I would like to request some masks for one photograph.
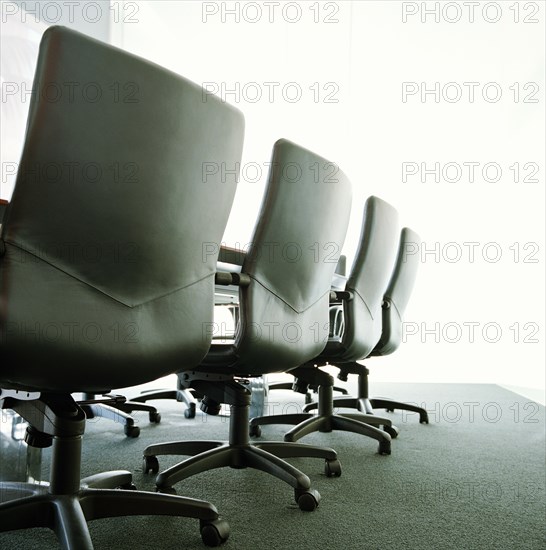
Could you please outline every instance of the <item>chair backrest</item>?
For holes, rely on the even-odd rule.
[[[335,359],[346,361],[354,361],[365,358],[373,349],[380,338],[382,330],[382,322],[381,305],[395,261],[399,236],[398,214],[394,207],[381,199],[374,196],[368,198],[365,204],[360,242],[345,289],[353,294],[353,299],[344,302],[344,329],[340,348],[343,354]]]
[[[250,276],[251,284],[240,292],[241,323],[235,341],[239,373],[253,374],[289,370],[318,355],[326,345],[329,328],[329,293],[332,279],[345,238],[350,214],[352,192],[349,180],[340,169],[332,176],[332,163],[308,150],[284,139],[275,143],[267,187],[250,248],[241,270]]]
[[[420,238],[417,233],[406,227],[402,229],[396,264],[384,297],[382,317],[382,335],[371,355],[387,355],[394,352],[400,345],[402,338],[402,326],[403,318],[416,278],[419,262],[419,256]]]
[[[140,383],[200,362],[211,342],[203,326],[212,321],[215,271],[218,251],[236,189],[235,177],[223,177],[222,165],[231,170],[240,162],[245,122],[241,112],[210,96],[204,102],[201,87],[157,65],[63,27],[50,27],[44,34],[40,48],[23,154],[14,193],[2,228],[4,254],[0,262],[0,347],[1,353],[0,382],[22,387],[54,391],[98,391]]]

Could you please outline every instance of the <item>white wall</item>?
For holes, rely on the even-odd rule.
[[[363,196],[375,192],[396,204],[404,222],[419,231],[428,249],[439,249],[441,255],[425,254],[406,319],[416,331],[396,355],[381,360],[374,372],[389,379],[406,378],[503,383],[544,388],[544,118],[544,32],[546,15],[543,4],[520,4],[520,23],[516,24],[508,2],[500,2],[502,17],[496,24],[486,21],[497,18],[494,2],[483,16],[484,1],[478,6],[472,24],[466,6],[460,2],[461,21],[448,23],[457,17],[455,6],[441,13],[437,24],[432,13],[422,23],[422,3],[405,3],[406,10],[420,11],[403,22],[403,2],[354,2],[352,84],[354,107],[352,140],[351,171],[354,176],[362,165],[362,178],[356,183]],[[480,162],[474,184],[465,173],[458,182],[436,181],[431,174],[422,182],[419,174],[402,181],[403,162],[435,164],[455,163],[466,172],[465,162]],[[445,89],[448,98],[456,98],[457,86],[464,92],[459,101],[448,102],[441,94],[439,104],[431,93],[424,103],[418,94],[402,101],[402,82],[428,83],[430,89],[436,84],[456,83]],[[515,182],[511,168],[517,161],[522,169],[527,162],[538,165],[535,183]],[[515,102],[511,86],[518,82],[521,90],[529,82],[533,82],[524,95],[539,87],[534,103]],[[499,182],[485,181],[480,172],[486,163],[497,163],[503,171]],[[503,91],[499,102],[484,101],[482,91],[487,83],[492,98],[497,87]],[[464,82],[477,82],[475,102],[470,102]],[[433,330],[438,322],[442,332],[437,344],[435,335],[423,335],[423,325]],[[530,19],[533,6],[538,6],[537,23],[523,23],[524,16]],[[473,343],[470,337],[468,323],[479,323]],[[474,262],[469,255],[469,242],[477,243]],[[496,262],[484,260],[483,253],[494,259],[499,250],[503,256]],[[446,177],[457,179],[454,165]],[[487,178],[495,179],[493,166]],[[519,323],[519,342],[514,341]],[[520,256],[517,262],[514,255],[519,247]],[[498,327],[503,333],[496,343]],[[526,338],[537,343],[523,343]],[[524,172],[529,175],[533,165]]]
[[[279,137],[287,137],[337,161],[348,139],[348,83],[350,68],[350,6],[344,9],[346,16],[341,24],[314,24],[312,12],[304,5],[301,23],[291,24],[279,18],[269,24],[265,10],[263,20],[255,24],[248,23],[242,18],[237,24],[232,16],[223,24],[221,14],[206,16],[202,9],[214,8],[217,3],[155,1],[139,3],[138,22],[123,28],[123,47],[155,61],[199,83],[206,83],[244,111],[246,119],[246,137],[242,168],[243,176],[238,189],[235,208],[225,235],[226,243],[245,245],[249,241],[264,187],[272,146]],[[313,102],[317,97],[311,88],[317,81],[320,85],[320,98],[341,88],[333,98],[337,103]],[[301,89],[302,101],[289,102]],[[253,103],[256,93],[262,93],[262,99]],[[227,93],[239,87],[240,93]],[[296,13],[286,13],[290,17],[296,17]],[[248,17],[255,17],[249,10]]]
[[[366,197],[374,193],[395,204],[404,223],[420,233],[428,249],[440,252],[423,255],[418,281],[406,317],[407,341],[394,356],[370,361],[376,380],[493,382],[544,389],[544,204],[545,6],[543,2],[480,2],[471,19],[467,2],[439,2],[438,14],[423,15],[423,8],[435,8],[435,2],[364,1],[348,2],[281,2],[271,15],[266,3],[143,1],[111,3],[109,35],[114,43],[165,66],[193,80],[225,92],[239,86],[240,96],[225,96],[245,112],[247,122],[243,174],[225,239],[229,245],[248,243],[262,194],[272,142],[281,137],[292,139],[337,162],[351,177],[354,187],[354,208],[346,251],[351,256],[359,235],[362,207]],[[463,170],[459,182],[434,181],[434,174],[420,182],[420,174],[402,176],[404,162],[414,166],[452,163],[446,178],[455,178],[457,167]],[[429,88],[440,82],[439,102],[432,94],[402,96],[402,89],[425,82]],[[293,82],[302,90],[302,99],[292,103],[282,96],[282,87]],[[491,162],[487,178],[494,179],[497,165],[503,172],[499,181],[484,181],[482,167]],[[479,163],[474,182],[467,181],[468,162]],[[484,84],[491,99],[499,88],[503,94],[499,101],[483,100]],[[467,82],[477,82],[474,101],[469,101]],[[269,102],[267,82],[276,82],[274,101]],[[255,177],[252,162],[262,166],[260,181],[248,181]],[[259,83],[263,99],[252,103],[256,87],[248,83]],[[469,336],[470,323],[477,323],[473,342]],[[439,335],[422,333],[424,328],[439,329]],[[520,169],[519,182],[514,181],[515,162]],[[468,243],[476,243],[472,262]],[[238,18],[225,10],[238,8]],[[83,32],[99,32],[99,27],[90,27]],[[464,95],[454,101],[458,88]],[[311,90],[318,83],[320,96]],[[515,85],[521,94],[515,101]],[[500,250],[500,260],[491,261]]]
[[[289,24],[298,12],[275,9],[273,23],[264,4],[260,21],[252,23],[259,12],[241,2],[238,16],[223,10],[235,9],[235,2],[140,2],[139,23],[124,26],[123,45],[198,82],[225,82],[229,88],[251,82],[297,82],[307,94],[294,105],[277,96],[274,103],[245,101],[245,97],[226,96],[246,113],[245,163],[266,161],[273,141],[282,136],[294,139],[339,163],[352,178],[356,197],[346,251],[355,251],[364,199],[374,193],[398,206],[402,223],[419,231],[428,248],[441,253],[424,255],[417,286],[407,314],[408,342],[393,356],[370,361],[377,379],[393,380],[494,382],[544,388],[544,132],[544,5],[534,17],[531,8],[520,6],[520,23],[514,23],[514,14],[504,2],[498,23],[487,22],[497,17],[494,5],[482,16],[483,3],[476,8],[473,24],[465,11],[456,24],[456,7],[440,13],[439,24],[429,14],[422,24],[420,13],[410,15],[422,3],[383,2],[344,2],[316,4],[300,1],[301,21]],[[247,242],[263,188],[264,178],[258,184],[242,180],[225,239],[230,244]],[[465,162],[480,162],[474,184],[464,177],[458,182],[435,182],[432,175],[422,184],[418,175],[401,179],[403,163],[455,163],[466,171]],[[453,103],[427,95],[424,103],[415,95],[402,102],[402,82],[455,83],[466,93],[469,89],[463,82],[479,82],[474,103],[465,96]],[[308,87],[315,82],[337,84],[336,103],[315,103]],[[497,183],[483,181],[481,169],[490,162],[500,165],[503,176]],[[522,179],[536,163],[538,183],[514,183],[513,163],[519,162]],[[522,90],[526,82],[538,83],[537,103],[521,102],[532,89]],[[503,96],[499,102],[486,102],[481,94],[485,83],[491,95],[500,87]],[[522,94],[517,104],[509,87],[518,81]],[[423,334],[423,328],[440,329],[439,337]],[[500,249],[502,256],[498,262],[483,260],[483,252],[493,259]],[[445,90],[449,98],[456,97],[457,85]],[[470,242],[476,242],[474,262],[470,257]],[[538,19],[541,23],[523,23],[523,18]],[[493,180],[495,167],[485,175]],[[519,262],[513,257],[519,246]],[[519,342],[514,341],[519,323]],[[451,261],[461,251],[460,261]],[[473,342],[469,331],[475,325]],[[523,343],[526,337],[538,343]]]
[[[41,36],[46,28],[52,25],[64,25],[104,41],[110,41],[111,21],[116,14],[110,7],[110,2],[68,2],[60,1],[42,2],[35,0],[1,0],[0,6],[0,198],[9,199],[12,193],[22,148],[35,68]]]

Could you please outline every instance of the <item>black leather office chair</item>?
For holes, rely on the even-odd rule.
[[[241,112],[212,97],[204,104],[200,87],[154,64],[70,30],[51,26],[44,34],[40,49],[23,153],[16,186],[3,223],[0,244],[0,405],[18,412],[29,424],[29,442],[53,448],[49,486],[0,483],[0,531],[37,527],[53,528],[65,550],[92,550],[86,520],[126,515],[173,515],[200,519],[202,541],[215,547],[228,537],[228,527],[211,504],[198,500],[117,488],[133,488],[129,471],[95,475],[80,481],[81,448],[86,416],[70,394],[80,392],[102,394],[117,387],[143,383],[198,364],[209,349],[210,339],[202,327],[212,321],[216,254],[203,255],[204,246],[222,239],[237,183],[205,169],[206,163],[234,165],[240,161],[245,123]]]
[[[403,318],[415,281],[419,263],[419,255],[408,253],[420,246],[420,238],[417,233],[406,227],[401,232],[399,249],[396,264],[383,300],[382,313],[382,334],[378,343],[368,357],[386,356],[397,350],[402,340],[402,326]],[[339,396],[334,398],[334,407],[355,408],[366,414],[373,414],[375,409],[385,409],[391,412],[397,409],[417,413],[420,423],[428,423],[428,414],[425,409],[416,405],[384,398],[369,398],[368,381],[369,370],[364,365],[354,362],[345,364],[335,363],[340,370],[338,376],[339,380],[347,380],[349,374],[358,374],[358,395],[354,397]],[[305,407],[306,412],[315,408],[319,403],[314,403]]]
[[[310,479],[281,458],[306,456],[326,459],[326,475],[340,475],[340,467],[335,451],[318,447],[280,442],[264,442],[250,444],[248,430],[250,392],[239,379],[288,370],[319,354],[327,341],[330,285],[339,253],[345,238],[351,205],[350,183],[341,171],[337,171],[334,182],[328,175],[329,163],[321,157],[286,140],[280,140],[275,145],[267,189],[252,240],[252,247],[244,259],[241,273],[223,273],[226,284],[235,283],[239,285],[240,305],[240,324],[232,345],[213,344],[207,356],[198,368],[179,374],[184,386],[195,388],[203,397],[201,408],[210,414],[218,414],[221,402],[231,405],[229,441],[174,442],[148,446],[144,452],[144,471],[158,472],[157,455],[196,455],[160,473],[156,482],[159,491],[171,492],[175,483],[185,478],[210,469],[228,466],[235,468],[256,468],[279,478],[292,486],[300,509],[310,511],[316,508],[321,495],[310,489]]]
[[[327,432],[334,430],[344,430],[374,438],[379,442],[379,453],[391,454],[391,436],[396,436],[397,432],[390,419],[370,415],[334,414],[333,403],[333,377],[317,367],[352,362],[367,357],[380,339],[382,330],[381,311],[382,298],[395,262],[399,233],[397,212],[391,205],[376,197],[370,197],[365,203],[361,238],[350,276],[343,291],[332,293],[332,299],[343,304],[344,328],[340,338],[330,338],[323,352],[312,360],[290,372],[296,379],[294,388],[302,393],[306,393],[310,384],[318,387],[318,414],[306,413],[264,416],[251,419],[249,427],[250,436],[260,436],[262,424],[298,424],[285,435],[285,441],[295,441],[308,434],[316,431]],[[382,431],[369,424],[384,426]]]

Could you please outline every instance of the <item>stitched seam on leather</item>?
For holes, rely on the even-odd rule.
[[[394,307],[400,319],[402,319],[402,316],[398,308],[397,307],[395,302],[391,299],[389,299],[391,307]]]
[[[359,296],[359,297],[362,301],[367,309],[373,321],[375,319],[368,305],[364,299],[361,295],[356,289],[352,289],[352,290],[355,294]]]
[[[289,307],[295,312],[299,314],[304,312],[308,310],[321,300],[326,294],[329,294],[330,290],[327,291],[318,297],[316,301],[315,301],[304,309],[300,310],[297,309],[284,299],[275,292],[266,286],[253,276],[251,274],[249,277],[255,281],[266,290],[277,298]]]
[[[215,272],[210,273],[199,279],[188,284],[142,302],[132,305],[128,304],[120,299],[115,297],[108,293],[98,288],[92,284],[76,276],[49,262],[20,246],[10,241],[5,241],[3,242],[26,253],[56,270],[79,282],[88,286],[94,290],[129,308],[133,308],[141,306],[175,293],[179,291],[187,288],[202,281],[207,278],[215,275]]]

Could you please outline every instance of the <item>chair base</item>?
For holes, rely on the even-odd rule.
[[[218,546],[229,537],[229,528],[228,524],[219,518],[216,508],[208,502],[188,498],[137,491],[132,482],[131,472],[119,471],[98,474],[79,481],[83,430],[85,426],[85,414],[69,395],[56,395],[50,396],[42,394],[41,400],[32,401],[19,401],[7,398],[3,406],[15,410],[37,430],[53,438],[50,484],[40,485],[21,483],[0,483],[0,532],[37,527],[47,527],[55,532],[63,550],[92,550],[93,546],[88,530],[87,521],[109,517],[137,515],[159,515],[180,516],[199,519],[202,541],[209,546]]]
[[[275,390],[294,390],[294,384],[290,382],[280,382],[276,383],[268,384],[268,391]],[[305,393],[305,405],[314,403],[311,390]],[[344,388],[336,386],[334,386],[333,391],[339,392],[343,395],[348,395],[348,391]],[[316,392],[317,394],[318,388],[311,388],[315,394]]]
[[[87,403],[79,404],[86,415],[87,419],[100,418],[104,418],[123,425],[124,427],[124,432],[127,437],[135,438],[140,435],[140,428],[135,425],[135,421],[130,413],[137,411],[148,412],[150,422],[158,424],[161,420],[161,416],[155,407],[133,400],[120,403],[109,405],[102,403]],[[95,398],[95,394],[88,393],[84,393],[85,400],[91,400]]]
[[[396,410],[403,410],[419,414],[419,422],[422,424],[429,424],[428,413],[424,408],[408,403],[398,401],[386,398],[371,398],[371,399],[355,397],[353,398],[340,396],[334,398],[334,406],[341,408],[353,408],[368,415],[373,415],[375,409],[384,409],[388,412],[393,412]],[[316,403],[312,403],[304,410],[312,410],[318,407]]]
[[[0,531],[7,531],[38,527],[51,528],[56,534],[63,550],[92,550],[93,546],[89,533],[87,522],[96,519],[134,515],[158,515],[181,516],[199,519],[202,539],[207,546],[218,546],[229,538],[229,527],[225,521],[220,519],[214,506],[204,501],[156,493],[142,492],[130,489],[107,488],[107,474],[101,474],[100,488],[89,484],[74,494],[53,494],[48,491],[48,487],[28,484],[8,483],[0,483],[0,492],[2,499],[0,506]],[[131,472],[123,472],[127,488],[131,485]],[[118,483],[121,472],[115,472],[111,482],[113,486]]]
[[[368,385],[369,369],[363,365],[356,363],[340,365],[340,368],[344,379],[348,373],[358,374],[358,397],[352,397],[338,396],[333,398],[333,405],[340,408],[353,408],[365,414],[370,415],[374,415],[374,409],[385,409],[389,412],[394,412],[394,410],[402,410],[419,414],[419,422],[425,424],[429,424],[428,413],[424,408],[415,405],[386,398],[368,398]],[[303,408],[307,412],[318,408],[318,403],[310,403]]]
[[[179,389],[167,390],[154,390],[145,392],[131,400],[131,404],[140,403],[144,403],[150,400],[166,399],[173,400],[184,403],[187,407],[184,411],[184,416],[189,419],[195,418],[196,414],[196,406],[197,402],[191,391],[183,388],[177,388]]]
[[[423,408],[411,404],[383,398],[373,398],[368,400],[373,410],[374,409],[385,409],[389,412],[394,412],[394,410],[404,410],[410,412],[414,412],[419,414],[419,422],[422,424],[428,424],[429,422],[427,411]]]
[[[334,449],[291,443],[275,442],[265,442],[251,443],[248,434],[250,391],[237,382],[204,382],[198,391],[207,396],[220,397],[226,400],[231,406],[229,441],[185,441],[151,445],[144,450],[143,471],[156,473],[160,470],[157,455],[190,455],[191,457],[159,474],[156,480],[157,491],[174,494],[173,485],[181,480],[205,471],[225,467],[240,469],[252,468],[268,473],[294,487],[294,497],[301,510],[314,511],[320,502],[320,494],[312,489],[309,477],[282,459],[293,457],[310,457],[325,459],[325,473],[329,476],[337,476],[341,474],[341,467]]]
[[[318,403],[319,415],[308,413],[264,416],[251,419],[249,425],[249,435],[258,437],[261,433],[260,426],[274,424],[297,424],[283,436],[286,442],[293,442],[313,432],[330,432],[336,430],[348,431],[372,438],[379,442],[378,453],[385,455],[391,454],[391,439],[398,435],[398,431],[389,419],[367,414],[345,414],[335,415],[333,409],[333,378],[322,371],[315,369],[322,380],[318,387]],[[383,426],[382,430],[374,426]]]
[[[137,425],[136,427],[134,418],[129,414],[116,407],[99,403],[94,404],[89,404],[81,405],[82,410],[84,411],[87,419],[89,420],[95,418],[104,418],[120,424],[124,426],[124,432],[127,437],[135,438],[140,435],[140,429]]]

